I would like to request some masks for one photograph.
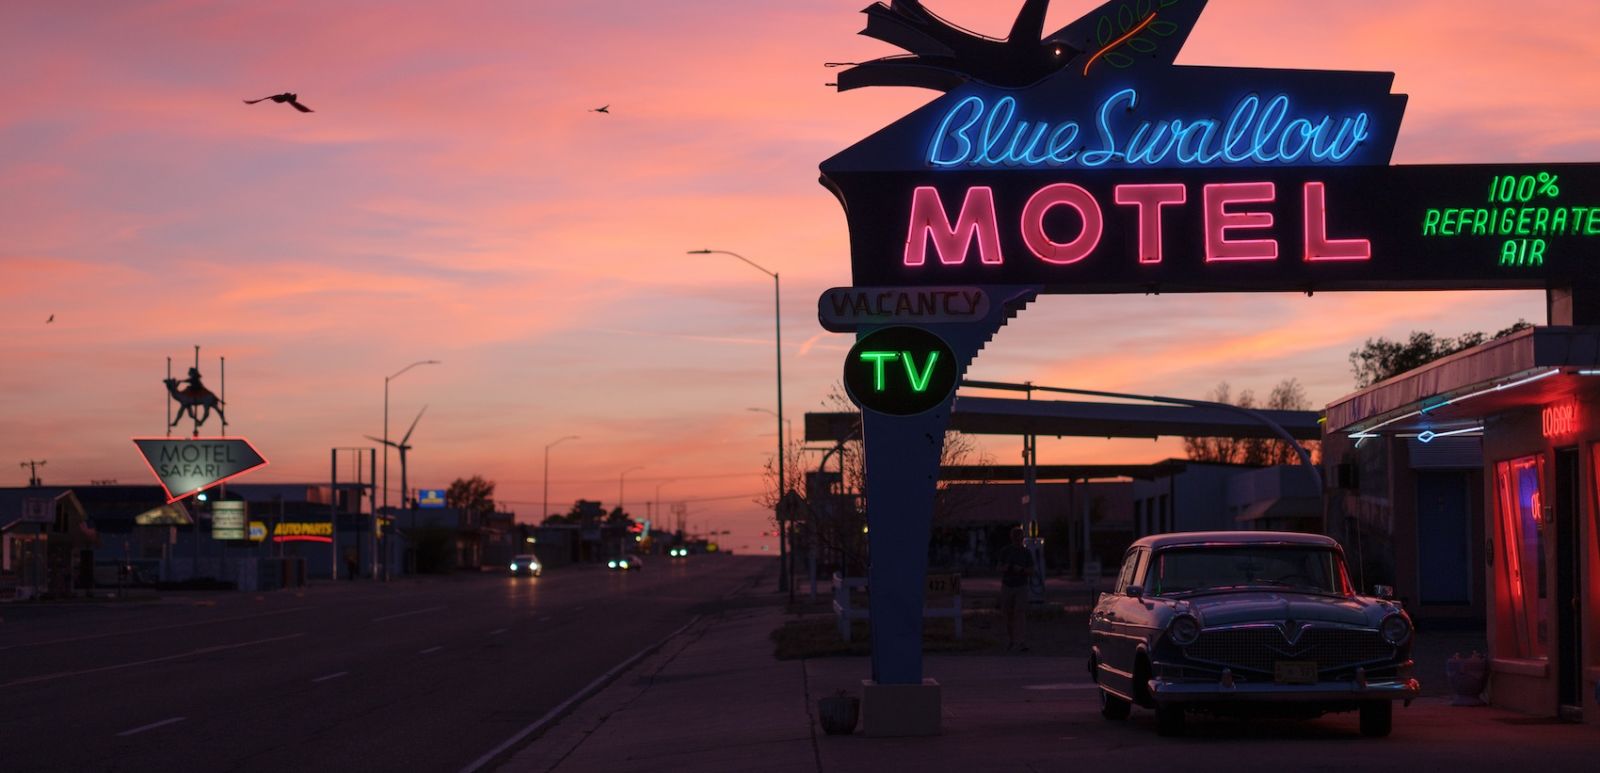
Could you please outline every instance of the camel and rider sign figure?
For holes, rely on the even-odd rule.
[[[224,400],[205,386],[199,367],[199,349],[197,345],[195,365],[187,369],[187,377],[181,380],[171,376],[171,363],[169,358],[168,375],[163,381],[170,399],[179,405],[167,425],[167,437],[150,437],[133,439],[146,463],[166,491],[169,503],[195,494],[267,464],[267,460],[243,437],[199,437],[200,429],[215,411],[222,425],[222,434],[226,436],[228,421],[223,410]],[[193,435],[189,438],[171,438],[171,431],[186,415],[193,423]]]
[[[204,386],[200,371],[195,367],[189,367],[188,377],[182,381],[169,377],[164,380],[170,398],[178,403],[179,409],[169,425],[169,429],[176,426],[186,413],[195,423],[193,432],[198,435],[199,427],[209,419],[211,412],[215,410],[225,428],[227,421],[223,408],[223,401],[214,393]],[[196,415],[196,408],[204,408],[204,414]],[[179,383],[187,385],[179,389]]]

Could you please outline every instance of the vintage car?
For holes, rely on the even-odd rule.
[[[1360,711],[1360,733],[1376,737],[1390,734],[1394,700],[1409,702],[1418,695],[1419,684],[1411,675],[1412,621],[1398,603],[1376,596],[1360,596],[1352,590],[1340,545],[1326,536],[1283,532],[1189,532],[1144,537],[1129,547],[1113,591],[1101,594],[1090,618],[1090,673],[1100,689],[1103,716],[1114,721],[1127,718],[1132,704],[1155,710],[1158,734],[1181,734],[1187,712],[1312,718],[1328,712]]]

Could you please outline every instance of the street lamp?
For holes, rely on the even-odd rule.
[[[550,515],[548,508],[548,488],[549,466],[549,452],[551,448],[567,440],[571,440],[578,439],[578,436],[564,436],[546,445],[544,449],[543,509],[543,511],[540,517],[541,522]]]
[[[619,511],[625,511],[624,488],[626,475],[630,472],[644,469],[643,465],[628,468],[620,473],[619,478],[619,491],[617,507]]]
[[[662,486],[675,482],[675,479],[667,479],[657,483],[652,507],[651,518],[665,521],[660,512],[660,490]]]
[[[776,412],[770,409],[755,407],[748,407],[746,411],[766,413],[770,415],[777,416]],[[792,419],[784,418],[780,417],[788,431],[790,437],[792,438],[794,434],[792,423]]]
[[[782,386],[781,327],[781,297],[779,275],[736,253],[723,250],[700,249],[691,251],[687,254],[721,254],[734,257],[771,277],[774,282],[774,302],[776,357],[777,406],[776,410],[778,439],[777,450],[780,504],[788,492],[785,470],[785,452]],[[780,561],[779,592],[788,590],[789,582],[787,557],[786,530],[780,517],[778,521],[780,538]],[[775,517],[781,515],[775,508]]]
[[[423,360],[408,365],[384,380],[384,416],[383,439],[384,452],[382,509],[388,509],[387,496],[388,492],[387,477],[390,444],[388,427],[389,411],[389,386],[390,382],[412,368],[422,365],[442,364],[438,360]],[[406,492],[402,492],[403,497]]]

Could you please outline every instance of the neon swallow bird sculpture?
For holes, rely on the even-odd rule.
[[[889,0],[865,8],[868,24],[860,34],[893,44],[911,53],[850,65],[836,78],[839,91],[871,86],[907,86],[949,91],[970,80],[1002,88],[1024,88],[1075,64],[1085,77],[1095,68],[1123,70],[1143,60],[1171,64],[1205,4],[1205,0],[1112,0],[1047,37],[1042,32],[1050,0],[1025,0],[1007,38],[994,39],[958,27],[927,10],[921,0]]]

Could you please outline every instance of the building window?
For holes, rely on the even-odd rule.
[[[1514,658],[1548,658],[1549,615],[1543,532],[1546,527],[1545,495],[1542,490],[1544,459],[1540,456],[1530,456],[1496,463],[1497,513],[1497,585],[1502,593],[1500,608],[1508,620],[1501,626],[1502,644]]]

